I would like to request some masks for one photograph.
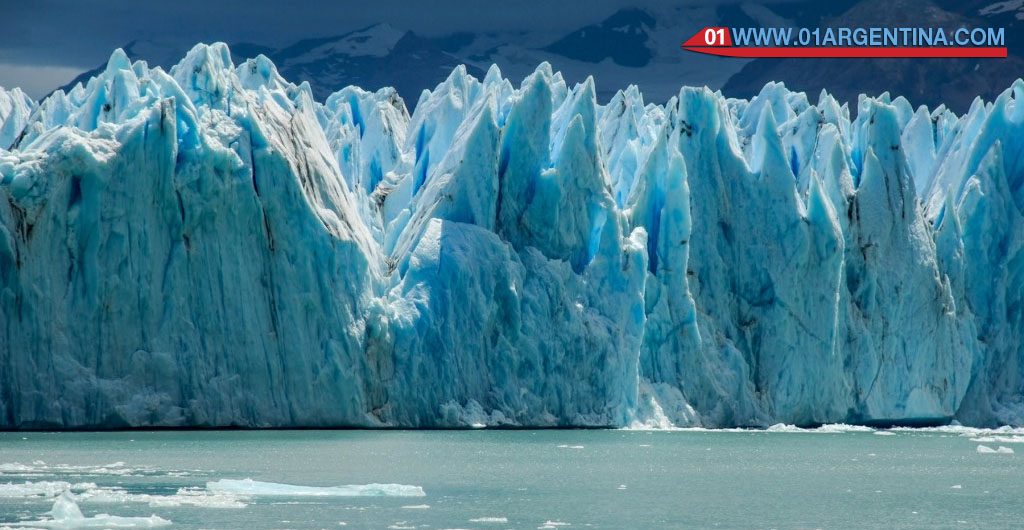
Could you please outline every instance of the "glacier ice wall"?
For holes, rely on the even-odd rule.
[[[479,81],[458,67],[438,88],[423,93],[412,116],[394,90],[342,89],[322,103],[313,99],[308,84],[292,85],[262,56],[234,66],[226,45],[198,45],[171,71],[131,62],[118,50],[98,77],[36,104],[16,89],[0,93],[0,428],[63,428],[150,426],[761,426],[773,423],[929,424],[955,420],[976,425],[1024,424],[1021,310],[1024,279],[1024,82],[1018,82],[992,103],[977,101],[966,115],[911,106],[904,98],[862,97],[853,111],[823,92],[816,103],[773,82],[748,102],[688,86],[664,105],[647,103],[633,86],[600,106],[591,80],[571,87],[545,63],[516,87],[494,67]]]

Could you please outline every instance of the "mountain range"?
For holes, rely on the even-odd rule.
[[[915,104],[944,105],[959,113],[965,112],[975,98],[992,99],[1024,71],[1024,60],[1019,53],[1022,7],[1019,2],[928,0],[870,0],[865,2],[845,1],[826,3],[799,1],[771,5],[731,4],[718,6],[622,9],[600,22],[560,34],[545,31],[467,32],[427,36],[383,23],[334,36],[306,39],[280,47],[251,43],[231,44],[236,63],[263,53],[272,60],[287,79],[309,82],[317,100],[345,86],[354,85],[369,89],[393,86],[412,109],[423,90],[434,88],[456,65],[465,64],[468,72],[480,78],[492,63],[513,79],[522,79],[544,60],[563,73],[569,82],[581,82],[588,76],[595,77],[598,100],[607,100],[619,89],[635,83],[651,102],[664,103],[685,84],[721,89],[726,96],[750,98],[769,81],[782,81],[791,89],[813,93],[826,89],[841,101],[855,104],[859,93],[902,95]],[[925,27],[1004,27],[1010,54],[1007,59],[744,59],[709,57],[682,51],[678,44],[703,27],[714,25],[737,27],[771,26],[820,27],[920,26]],[[144,59],[152,66],[171,67],[192,44],[135,40],[122,46],[131,60]],[[62,88],[66,90],[100,73],[105,64],[83,73]]]

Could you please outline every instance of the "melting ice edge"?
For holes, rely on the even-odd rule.
[[[411,117],[393,89],[344,88],[319,104],[306,84],[290,85],[262,55],[235,67],[226,45],[198,45],[168,73],[114,52],[104,72],[66,94],[59,91],[37,104],[17,89],[0,91],[0,156],[0,428],[107,428],[161,426],[760,426],[781,423],[925,424],[954,421],[981,426],[1024,423],[1022,320],[1024,284],[1024,82],[1018,81],[991,104],[977,100],[965,116],[910,105],[904,98],[861,97],[854,112],[823,92],[816,103],[773,82],[748,102],[689,86],[664,105],[646,104],[634,86],[598,106],[592,80],[571,87],[545,63],[516,88],[493,67],[482,82],[457,69],[433,91],[424,91]]]

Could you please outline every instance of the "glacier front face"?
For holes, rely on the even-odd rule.
[[[991,104],[978,101],[966,115],[914,107],[902,98],[861,98],[854,113],[824,92],[815,103],[774,83],[748,102],[691,87],[663,105],[649,104],[632,86],[599,106],[592,81],[570,86],[545,63],[516,87],[494,67],[481,82],[459,69],[433,91],[424,91],[412,116],[394,90],[343,89],[320,103],[307,85],[292,85],[262,56],[234,66],[226,45],[198,45],[168,73],[114,52],[105,71],[91,81],[36,104],[17,90],[0,93],[0,428],[112,428],[132,426],[761,426],[777,423],[927,424],[956,420],[975,425],[1024,424],[1022,301],[1024,278],[1024,82],[1019,81]]]

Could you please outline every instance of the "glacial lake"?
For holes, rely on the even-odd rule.
[[[608,430],[518,431],[183,431],[99,433],[0,433],[0,528],[16,525],[44,528],[160,526],[185,529],[337,529],[342,528],[441,529],[445,528],[570,530],[578,528],[1003,528],[1024,526],[1024,430],[983,431],[961,428],[877,431],[828,427],[814,431],[622,431]]]

